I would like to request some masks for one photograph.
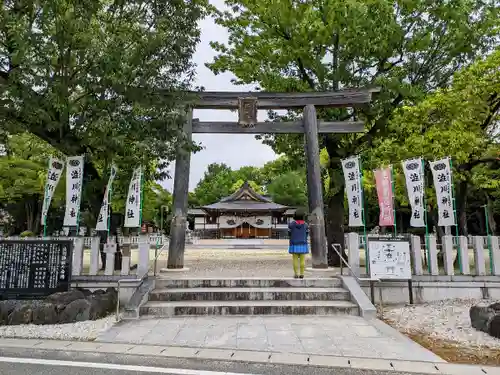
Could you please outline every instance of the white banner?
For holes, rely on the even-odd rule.
[[[126,204],[125,220],[124,227],[130,227],[137,228],[141,226],[141,200],[142,188],[141,184],[142,180],[142,169],[143,168],[139,167],[134,170],[129,186]]]
[[[452,226],[456,225],[452,197],[453,199],[452,191],[452,187],[450,161],[449,157],[432,162],[429,162],[432,173],[436,194],[438,209],[438,226]]]
[[[342,160],[342,166],[345,179],[345,185],[348,202],[349,212],[349,227],[360,227],[364,225],[362,215],[363,204],[362,185],[359,164],[359,159],[358,155]]]
[[[41,221],[42,225],[45,225],[47,215],[55,189],[56,189],[64,168],[64,163],[62,160],[52,157],[51,157],[49,161],[49,165],[46,183],[45,186],[44,200],[43,200]]]
[[[67,157],[66,178],[66,207],[63,225],[66,226],[77,226],[79,217],[83,179],[83,172],[84,156]]]
[[[409,200],[412,211],[412,215],[410,221],[410,225],[413,227],[425,227],[426,225],[425,221],[424,192],[424,185],[423,162],[421,158],[406,160],[402,162],[406,182],[406,186]]]
[[[111,198],[110,196],[112,184],[114,179],[116,175],[117,169],[115,165],[111,166],[110,174],[106,188],[96,226],[96,230],[101,231],[108,231],[109,206],[109,202]]]

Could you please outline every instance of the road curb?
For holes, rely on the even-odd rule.
[[[360,370],[372,370],[385,371],[390,373],[459,375],[500,375],[500,368],[483,366],[461,365],[442,362],[425,362],[349,357],[310,355],[305,354],[252,351],[224,349],[145,345],[109,343],[105,342],[63,341],[59,340],[0,338],[0,349],[21,348],[37,351],[55,351],[111,354],[144,357],[171,358],[180,358],[204,360],[212,360],[230,362],[242,362],[264,364],[291,365],[337,368],[348,368]]]

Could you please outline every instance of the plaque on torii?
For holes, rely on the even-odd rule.
[[[238,97],[238,123],[241,127],[246,128],[253,128],[257,123],[257,97]]]

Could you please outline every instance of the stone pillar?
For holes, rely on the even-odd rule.
[[[485,260],[484,253],[484,241],[482,236],[474,236],[473,239],[474,255],[475,271],[475,275],[481,276],[486,274]]]
[[[423,275],[422,258],[422,253],[420,237],[412,234],[411,239],[411,249],[413,268],[413,274],[416,275]]]
[[[445,275],[451,276],[454,275],[454,259],[453,236],[448,235],[444,235],[442,239],[442,249],[443,253],[444,267]]]
[[[131,256],[131,252],[130,245],[126,244],[123,244],[121,248],[122,252],[122,260],[121,275],[129,275],[130,273]]]
[[[175,165],[174,185],[173,194],[173,217],[171,223],[169,248],[168,257],[167,268],[172,269],[182,269],[184,266],[184,259],[186,228],[187,220],[188,198],[189,185],[190,163],[191,152],[184,147],[180,147],[177,151],[177,157]],[[183,131],[186,142],[190,143],[192,140],[192,109],[189,109]]]
[[[91,238],[91,245],[90,262],[90,266],[89,275],[97,275],[99,269],[100,247],[100,237],[95,236]]]
[[[499,238],[496,236],[490,236],[491,249],[492,263],[493,264],[492,275],[500,275],[500,253]]]
[[[106,255],[106,262],[104,274],[107,276],[111,276],[114,274],[115,256],[117,249],[117,244],[113,242],[109,242],[105,244],[104,245],[104,252]]]
[[[460,249],[460,254],[461,266],[460,273],[463,275],[470,275],[470,267],[468,246],[468,238],[465,236],[459,236],[458,241],[459,241]]]
[[[73,253],[72,270],[72,274],[73,276],[77,276],[81,275],[83,266],[84,244],[84,238],[82,237],[76,237],[74,240]]]
[[[360,267],[359,244],[359,234],[352,232],[347,234],[347,244],[348,262],[354,274],[354,276],[360,277]]]
[[[137,273],[138,277],[142,277],[147,273],[149,269],[150,256],[150,250],[149,235],[140,235],[139,237],[138,252],[139,250],[138,259],[138,264]]]
[[[435,235],[428,235],[429,250],[428,254],[429,253],[428,259],[430,271],[431,276],[432,275],[439,275],[439,269],[437,257],[438,252],[437,249],[437,240]]]
[[[307,163],[307,182],[308,190],[309,220],[311,242],[312,268],[328,268],[327,255],[327,247],[323,206],[322,183],[320,167],[320,163],[317,120],[315,107],[312,105],[307,105],[304,109],[303,117],[305,140],[305,147]]]

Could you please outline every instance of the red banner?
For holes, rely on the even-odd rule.
[[[393,194],[392,187],[391,168],[383,168],[374,171],[379,205],[380,210],[379,221],[379,226],[393,226],[394,224]]]

